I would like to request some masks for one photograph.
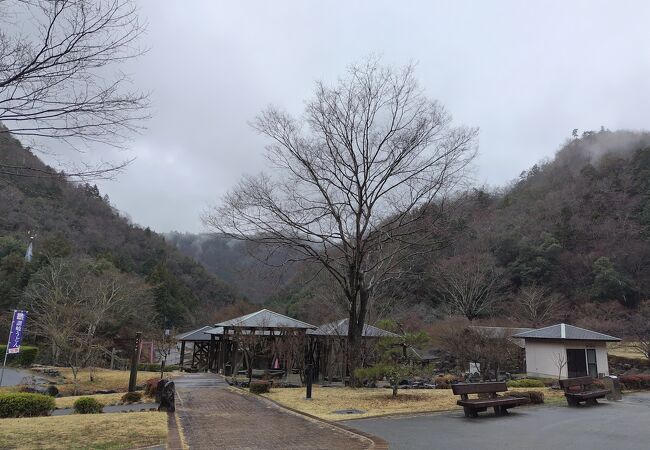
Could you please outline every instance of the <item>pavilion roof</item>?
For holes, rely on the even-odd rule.
[[[233,328],[264,328],[268,329],[275,328],[287,329],[285,328],[308,329],[315,329],[316,326],[292,318],[263,308],[262,310],[246,315],[215,324],[213,329],[210,330],[210,334],[219,334],[217,328],[222,328],[226,327]],[[224,334],[222,329],[221,334]]]
[[[348,325],[349,319],[345,318],[340,320],[328,323],[320,326],[314,330],[308,330],[306,334],[318,336],[338,336],[347,337],[348,333]],[[364,337],[398,337],[399,335],[379,328],[371,325],[365,324],[362,335]]]
[[[211,336],[205,332],[213,327],[211,326],[205,326],[188,332],[182,333],[176,336],[176,339],[180,341],[209,341]]]

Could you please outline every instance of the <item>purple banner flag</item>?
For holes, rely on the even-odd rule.
[[[27,316],[27,311],[15,310],[14,312],[6,353],[9,354],[14,354],[19,353],[24,329],[24,324],[26,320]]]

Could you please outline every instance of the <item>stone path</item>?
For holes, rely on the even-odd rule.
[[[337,449],[348,450],[378,448],[371,439],[332,424],[291,412],[261,397],[230,388],[222,378],[211,374],[187,374],[175,380],[177,395],[176,410],[186,442],[192,450],[223,449],[314,449],[332,450]]]

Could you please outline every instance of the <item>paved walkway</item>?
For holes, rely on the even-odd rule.
[[[499,417],[484,413],[477,419],[467,419],[460,408],[452,413],[427,414],[346,421],[346,425],[386,439],[392,450],[442,449],[446,450],[465,449],[498,450],[506,449],[519,450],[541,450],[552,449],[575,450],[609,450],[613,449],[646,450],[650,448],[650,393],[626,394],[621,402],[605,402],[595,407],[569,408],[565,406],[543,406],[513,408],[509,416]]]
[[[308,418],[280,407],[266,399],[230,388],[224,380],[212,374],[187,374],[175,380],[177,395],[176,410],[185,439],[191,450],[224,449],[296,449],[351,450],[373,448],[373,441],[360,435],[319,420]]]

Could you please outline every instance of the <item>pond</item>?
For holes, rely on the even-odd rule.
[[[13,386],[21,384],[31,384],[31,379],[33,375],[37,382],[47,382],[40,377],[35,377],[33,372],[29,370],[23,369],[18,369],[10,367],[6,367],[4,370],[4,374],[1,386]],[[0,366],[0,372],[2,369]]]

